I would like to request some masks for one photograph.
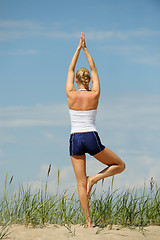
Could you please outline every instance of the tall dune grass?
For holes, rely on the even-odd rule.
[[[59,224],[63,225],[78,224],[85,224],[85,220],[83,215],[77,195],[75,194],[76,190],[73,193],[69,195],[65,189],[61,194],[58,190],[56,194],[50,194],[47,188],[47,183],[43,186],[35,191],[32,190],[31,185],[25,188],[20,184],[18,191],[14,191],[12,185],[7,183],[7,174],[6,177],[4,187],[4,192],[0,197],[0,224],[4,225],[9,222],[35,226],[43,226],[46,224]],[[100,226],[111,226],[117,224],[124,226],[138,226],[142,227],[148,225],[160,225],[160,188],[158,188],[157,184],[152,184],[150,188],[148,188],[144,185],[143,189],[134,189],[124,191],[119,193],[118,190],[113,191],[113,180],[110,187],[105,191],[99,195],[96,194],[96,186],[93,190],[90,205],[91,217],[95,225]],[[59,178],[58,180],[58,186],[59,184]]]

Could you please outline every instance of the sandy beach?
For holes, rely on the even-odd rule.
[[[106,239],[113,240],[125,240],[123,239],[130,240],[139,240],[143,239],[152,240],[159,240],[160,236],[160,226],[153,226],[145,227],[143,231],[139,231],[139,228],[133,229],[126,228],[122,228],[114,225],[112,229],[106,228],[100,228],[96,227],[92,229],[88,229],[78,225],[73,225],[69,228],[67,230],[67,227],[58,225],[50,225],[42,228],[38,228],[26,227],[22,225],[15,225],[17,224],[10,226],[8,233],[10,233],[7,239],[14,240],[64,240],[68,239],[83,240],[102,240]],[[1,231],[2,227],[0,227]]]

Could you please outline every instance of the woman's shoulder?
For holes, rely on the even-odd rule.
[[[94,92],[90,91],[74,91],[72,95],[71,93],[70,96],[68,99],[68,104],[70,109],[79,110],[84,110],[84,111],[86,110],[97,109],[98,105],[98,103],[99,97],[94,94]]]

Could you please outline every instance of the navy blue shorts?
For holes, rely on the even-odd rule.
[[[103,150],[104,150],[105,146],[102,145],[99,137],[97,132],[81,132],[79,133],[74,133],[70,135],[70,156],[77,155],[84,155],[85,153],[89,153],[90,155],[94,155],[98,153]]]

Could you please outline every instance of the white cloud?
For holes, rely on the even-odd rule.
[[[11,40],[24,38],[28,37],[35,36],[37,32],[41,29],[42,31],[43,27],[40,24],[32,21],[22,20],[0,20],[0,41],[6,41]]]
[[[55,105],[45,106],[41,105],[37,105],[33,107],[0,107],[0,127],[23,127],[44,126],[65,126],[69,124],[68,110],[67,105],[63,104],[59,104]]]
[[[124,34],[127,38],[130,37],[135,37],[133,36],[138,37],[148,37],[146,36],[151,37],[157,36],[160,37],[160,31],[158,30],[153,30],[149,29],[145,28],[147,29],[141,29],[133,30],[125,31]]]
[[[152,37],[156,36],[160,37],[160,31],[156,31],[148,29],[138,29],[136,30],[118,31],[96,31],[88,32],[86,33],[87,39],[92,40],[97,40],[114,39],[115,41],[115,38],[121,40],[127,40],[127,39],[135,37],[135,38],[146,37]]]
[[[134,58],[132,60],[133,62],[137,62],[143,64],[156,66],[160,66],[160,55],[155,54],[151,56],[140,57]]]
[[[145,47],[139,44],[139,45],[132,44],[128,45],[124,44],[126,45],[118,45],[117,43],[117,45],[99,46],[98,49],[106,53],[107,54],[112,54],[122,56],[128,57],[132,56],[132,59],[135,55],[136,57],[140,55],[140,56],[144,54],[145,51],[146,53],[146,51]]]
[[[41,36],[52,38],[68,39],[73,38],[71,39],[79,38],[80,34],[81,33],[76,32],[74,33],[60,32],[51,32],[49,31],[45,33],[41,32],[39,32],[38,35]]]
[[[0,51],[0,55],[4,56],[5,55],[9,56],[13,56],[20,55],[18,56],[29,55],[34,55],[38,52],[36,50],[32,49],[28,49],[26,50],[22,49],[18,49],[16,50],[12,50],[4,51]]]
[[[115,43],[115,45],[112,45],[102,46],[99,47],[103,52],[129,57],[130,61],[139,63],[144,64],[158,66],[160,65],[160,58],[158,54],[157,56],[158,49],[149,53],[149,50],[154,49],[148,45],[146,46],[144,42],[145,37],[154,39],[156,37],[160,38],[160,31],[156,30],[146,29],[137,29],[135,30],[130,30],[124,31],[118,30],[114,30],[106,31],[108,30],[98,31],[90,31],[86,32],[86,38],[90,41],[104,41],[104,44],[106,44],[106,40],[111,41]],[[59,22],[57,26],[56,22],[46,26],[34,21],[24,21],[4,20],[0,20],[0,41],[9,41],[17,39],[22,39],[34,37],[38,37],[58,39],[79,39],[80,35],[80,32],[74,32],[60,31],[56,28],[61,24]],[[27,50],[19,49],[17,50],[13,50],[6,52],[0,52],[0,55],[29,55],[37,53],[32,49]],[[134,43],[139,40],[138,44]],[[143,42],[140,41],[143,40]]]
[[[1,20],[0,23],[0,41],[6,41],[10,40],[17,39],[32,37],[37,37],[56,38],[64,39],[73,38],[79,38],[79,33],[77,32],[70,33],[62,31],[58,31],[56,30],[59,25],[60,27],[61,23],[59,22],[51,22],[51,24],[46,26],[33,21],[25,21],[19,20],[21,21],[9,20]],[[52,29],[53,29],[54,27],[54,31],[49,30]]]
[[[101,46],[98,47],[98,49],[106,53],[107,54],[111,54],[125,57],[127,59],[132,62],[136,62],[142,64],[154,66],[160,66],[160,55],[156,53],[160,49],[154,50],[153,46],[151,47],[143,45],[139,42],[138,46],[133,43],[122,45],[120,43],[115,45]]]
[[[5,41],[17,39],[21,38],[25,36],[26,36],[27,32],[25,31],[6,31],[8,32],[4,31],[1,30],[0,33],[0,41]]]
[[[56,27],[61,25],[61,23],[56,23],[58,22],[52,23],[51,21],[50,25],[44,26],[37,22],[26,20],[0,20],[0,40],[3,41],[28,37],[35,36],[41,36],[49,38],[59,38],[63,39],[74,38],[79,38],[80,33],[78,32],[74,32],[70,33],[65,31],[56,31],[54,30],[58,28]],[[136,38],[149,37],[156,37],[156,36],[160,37],[160,31],[153,30],[149,29],[136,29],[138,30],[119,31],[121,30],[116,31],[110,30],[112,31],[103,30],[105,31],[90,31],[86,32],[87,39],[92,40],[111,40],[109,39],[127,40],[134,37]],[[53,26],[55,28],[52,32],[50,30]]]
[[[158,95],[140,95],[135,95],[116,96],[110,96],[106,97],[101,104],[97,118],[97,123],[101,126],[105,126],[113,128],[119,128],[119,129],[123,127],[127,129],[143,129],[150,130],[148,129],[155,130],[160,130],[160,123],[159,125],[160,117],[160,96]]]
[[[51,38],[58,39],[56,38],[63,39],[72,39],[79,38],[80,33],[69,33],[65,32],[51,31],[43,31],[23,30],[11,30],[5,31],[5,32],[1,30],[0,33],[0,41],[7,41],[17,39],[32,37],[42,37]]]
[[[22,28],[33,29],[41,27],[39,26],[40,25],[35,22],[27,20],[0,20],[0,28],[6,28],[4,29],[9,28]]]

